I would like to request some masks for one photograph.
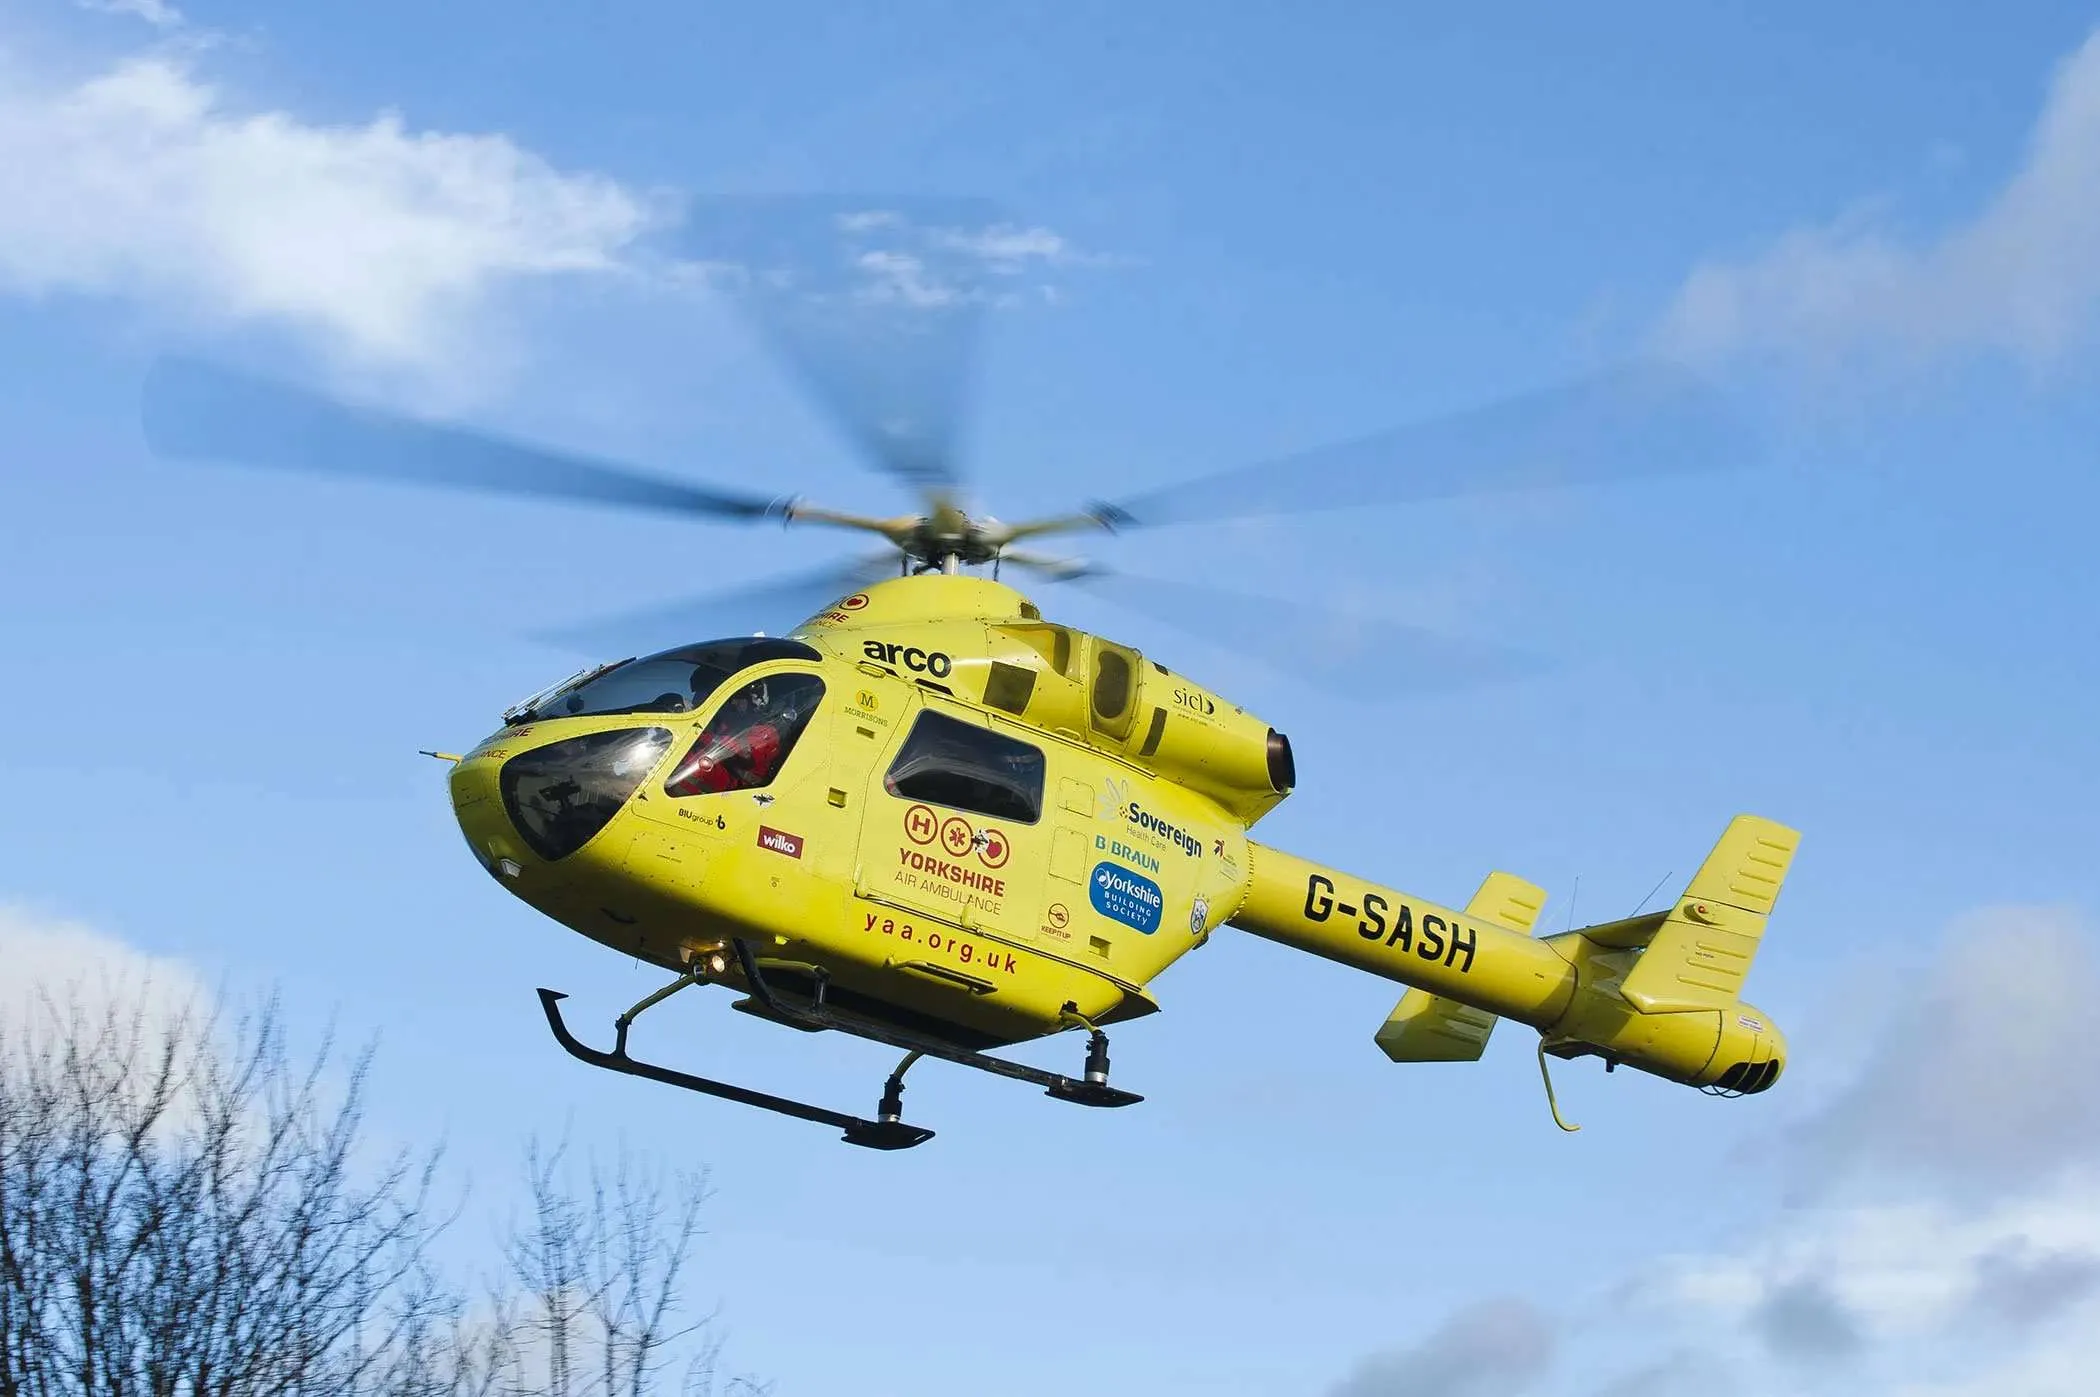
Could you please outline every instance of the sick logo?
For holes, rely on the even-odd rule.
[[[907,809],[904,819],[904,828],[907,835],[914,843],[922,846],[933,842],[939,832],[939,820],[935,813],[926,805],[916,804]]]
[[[942,846],[950,855],[958,858],[971,851],[974,846],[975,836],[969,822],[958,816],[948,818],[941,827],[940,838]]]

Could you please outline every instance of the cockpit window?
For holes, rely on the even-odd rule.
[[[696,710],[731,676],[762,661],[786,658],[814,662],[821,658],[814,649],[795,640],[743,637],[688,646],[624,662],[589,673],[511,718],[515,724],[570,717],[641,713],[682,713]]]
[[[823,682],[814,675],[784,673],[751,682],[730,697],[666,780],[665,793],[677,797],[763,788],[771,783],[808,725],[825,692]]]

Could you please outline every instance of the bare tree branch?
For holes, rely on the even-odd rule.
[[[198,1008],[150,1016],[137,995],[94,1009],[44,998],[29,1022],[0,1024],[0,1397],[540,1397],[644,1397],[688,1347],[682,1391],[713,1394],[717,1354],[708,1314],[686,1315],[682,1294],[708,1193],[704,1174],[659,1179],[623,1156],[609,1172],[593,1166],[581,1195],[564,1188],[566,1150],[529,1149],[526,1173],[532,1216],[504,1245],[508,1282],[474,1305],[432,1265],[431,1246],[451,1219],[432,1208],[439,1152],[403,1152],[373,1165],[361,1155],[370,1052],[339,1068],[332,1041],[295,1063],[275,1002],[230,1025]]]

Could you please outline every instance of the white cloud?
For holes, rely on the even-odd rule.
[[[1798,1370],[1843,1373],[1848,1393],[1946,1396],[2061,1397],[2087,1392],[2100,1361],[2100,1097],[2087,1066],[2090,1007],[2100,996],[2100,972],[2091,935],[2061,908],[2000,908],[1961,918],[1949,930],[1938,962],[1887,1026],[1857,1079],[1795,1133],[1787,1163],[1813,1185],[1808,1205],[1769,1216],[1736,1249],[1665,1261],[1633,1288],[1657,1319],[1718,1320],[1746,1370],[1770,1363],[1776,1391]]]
[[[960,217],[925,220],[887,207],[852,209],[831,219],[832,247],[813,242],[786,200],[781,225],[762,224],[760,245],[714,260],[679,259],[647,244],[676,221],[669,200],[599,173],[563,171],[507,136],[419,130],[391,111],[358,124],[320,125],[287,110],[247,110],[202,74],[208,46],[128,57],[74,84],[40,81],[0,64],[0,295],[118,297],[186,325],[286,327],[351,365],[429,371],[471,361],[503,292],[535,278],[621,276],[642,287],[758,290],[774,299],[829,300],[927,313],[1056,298],[1044,272],[1102,262],[1046,227]],[[181,16],[159,0],[94,0],[173,28]],[[763,260],[783,246],[798,260],[781,269]]]
[[[1482,1302],[1458,1311],[1416,1345],[1370,1357],[1353,1374],[1331,1390],[1330,1397],[1510,1397],[1529,1390],[1550,1363],[1556,1341],[1552,1321],[1529,1304],[1512,1298]]]
[[[84,924],[0,903],[0,1015],[0,1039],[19,1044],[24,1034],[37,1041],[59,1024],[53,1017],[78,1011],[88,1023],[101,1021],[107,1009],[145,1008],[149,1029],[163,1026],[184,1012],[209,1005],[210,995],[193,969],[182,961],[146,954]]]
[[[2020,167],[1974,218],[1930,240],[1904,239],[1871,214],[1786,232],[1763,254],[1740,262],[1716,261],[1697,268],[1683,284],[1657,331],[1663,348],[1695,358],[1773,353],[1820,362],[1881,355],[1901,359],[1972,350],[2004,352],[2036,365],[2057,359],[2091,339],[2100,302],[2100,33],[2094,34],[2060,66]]]
[[[1856,1339],[1914,1339],[1987,1314],[2011,1321],[2043,1317],[2052,1302],[2074,1303],[2094,1295],[2086,1261],[2100,1261],[2100,1181],[2088,1176],[2067,1179],[2037,1192],[1975,1204],[1910,1200],[1812,1208],[1788,1215],[1738,1252],[1671,1262],[1657,1283],[1662,1295],[1745,1322],[1774,1349],[1823,1347],[1817,1328],[1853,1330]],[[2037,1277],[2052,1281],[2048,1294],[2030,1292]]]
[[[1067,238],[1047,228],[1000,223],[973,230],[942,229],[934,236],[937,244],[983,260],[991,268],[1004,274],[1017,274],[1032,263],[1054,265],[1094,259],[1074,248]]]
[[[159,29],[172,29],[182,27],[185,21],[181,12],[165,0],[75,0],[81,8],[97,12],[137,18]]]
[[[458,347],[475,314],[502,284],[524,278],[612,272],[653,218],[648,201],[608,177],[562,172],[505,136],[416,131],[391,112],[360,125],[312,125],[285,111],[242,111],[177,56],[133,57],[72,86],[39,87],[10,73],[0,79],[0,292],[128,297],[203,323],[266,322],[295,328],[362,362],[413,366],[438,364]]]
[[[2030,907],[1981,910],[1950,926],[1940,960],[1883,1031],[1878,1047],[1855,1083],[1803,1126],[1794,1145],[1802,1171],[1827,1183],[1894,1180],[1946,1189],[1978,1184],[2008,1186],[2049,1178],[2066,1166],[2100,1164],[2100,1081],[2090,1069],[2084,1048],[2093,1006],[2100,997],[2100,969],[2091,937],[2065,908]]]
[[[1844,1393],[1847,1397],[2064,1397],[2091,1392],[2100,1363],[2100,1092],[2088,1067],[2091,1005],[2100,1002],[2100,963],[2091,931],[2062,909],[2008,907],[1973,913],[1948,928],[1936,965],[1910,985],[1855,1079],[1784,1136],[1774,1172],[1794,1178],[1793,1203],[1743,1218],[1736,1241],[1705,1253],[1655,1257],[1578,1314],[1531,1318],[1542,1333],[1580,1351],[1558,1367],[1554,1392],[1597,1395],[1598,1352],[1644,1364],[1600,1391],[1617,1395],[1717,1390],[1715,1373],[1742,1394]],[[1369,1385],[1377,1360],[1336,1393],[1413,1392],[1415,1387]],[[1511,1374],[1529,1383],[1546,1358]],[[1442,1351],[1439,1340],[1400,1360]]]
[[[1766,1217],[1731,1250],[1662,1261],[1630,1291],[1650,1320],[1718,1326],[1738,1372],[1765,1374],[1766,1391],[1794,1390],[1816,1372],[1849,1393],[1945,1397],[2063,1397],[2088,1391],[2100,1354],[2100,1104],[2085,1066],[2090,1006],[2100,997],[2100,972],[2090,934],[2060,908],[2000,908],[1961,918],[1949,930],[1937,965],[1909,994],[1855,1081],[1795,1133],[1786,1164],[1812,1183],[1808,1204]]]

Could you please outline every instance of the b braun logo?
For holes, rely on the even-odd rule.
[[[952,673],[952,658],[945,653],[904,646],[898,643],[869,640],[864,642],[864,655],[869,659],[888,665],[900,665],[907,670],[927,674],[935,678],[946,678]]]

